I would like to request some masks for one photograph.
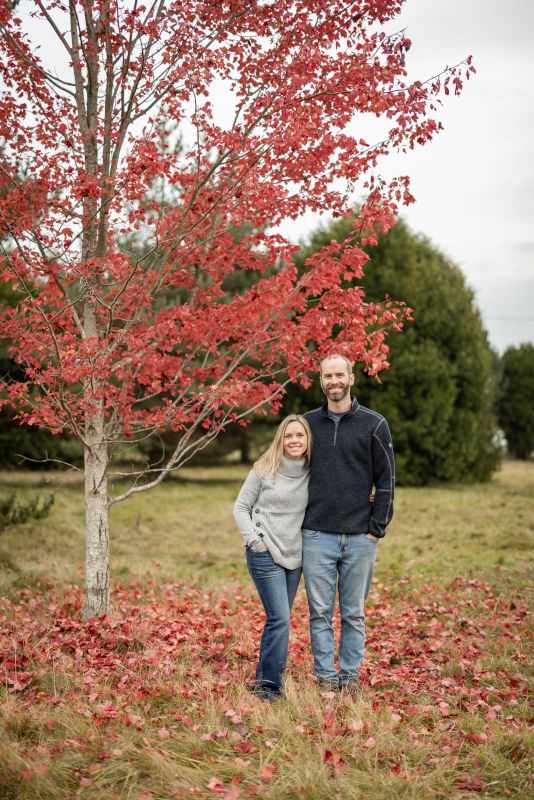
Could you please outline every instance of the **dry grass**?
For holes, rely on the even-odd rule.
[[[247,693],[262,618],[244,567],[241,542],[231,516],[231,506],[245,472],[242,468],[187,470],[152,493],[113,509],[111,523],[115,621],[90,632],[86,626],[54,633],[57,619],[78,620],[83,560],[83,491],[80,483],[72,480],[56,490],[56,503],[48,520],[5,529],[0,535],[0,590],[7,596],[0,609],[5,621],[4,660],[15,659],[15,674],[35,676],[26,689],[4,684],[0,717],[0,800],[119,800],[262,797],[277,800],[423,800],[531,797],[532,751],[528,697],[529,657],[525,600],[531,568],[534,531],[534,463],[507,462],[489,485],[399,489],[395,521],[380,549],[369,611],[369,638],[362,693],[352,698],[318,692],[311,680],[303,591],[297,601],[286,700],[268,707]],[[34,494],[42,476],[11,473],[1,483]],[[168,649],[167,624],[184,637]],[[208,656],[206,641],[225,642],[221,652]],[[124,641],[113,638],[118,629],[126,621],[129,625]],[[118,714],[106,717],[108,706]]]
[[[378,555],[377,578],[409,576],[413,580],[469,574],[491,581],[496,569],[524,581],[524,569],[531,563],[534,544],[534,462],[506,462],[490,483],[467,486],[441,486],[423,489],[399,488],[394,519]],[[235,466],[185,470],[150,493],[138,495],[110,510],[112,578],[123,580],[130,575],[148,580],[183,579],[211,584],[219,580],[246,577],[241,541],[232,518],[232,505],[247,469]],[[84,509],[82,480],[75,476],[68,479],[33,473],[4,473],[0,475],[0,491],[14,488],[22,494],[56,491],[56,502],[48,519],[6,529],[0,536],[0,563],[4,568],[0,581],[0,591],[6,591],[12,582],[18,588],[46,575],[54,581],[83,582],[84,548]]]

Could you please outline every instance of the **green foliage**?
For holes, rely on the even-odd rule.
[[[511,347],[506,350],[502,358],[502,375],[501,390],[499,400],[499,422],[506,436],[509,451],[515,458],[526,459],[530,458],[534,450],[534,344],[527,343],[516,347]]]
[[[363,281],[368,300],[379,302],[387,295],[403,300],[414,310],[414,319],[401,335],[395,334],[390,338],[390,369],[381,376],[382,384],[365,375],[357,378],[356,393],[360,402],[384,414],[388,419],[394,438],[399,482],[410,485],[424,485],[433,481],[453,481],[470,482],[489,479],[500,458],[495,443],[495,423],[493,411],[495,392],[493,357],[471,290],[467,286],[461,271],[423,237],[414,235],[402,220],[369,251],[370,259]],[[306,257],[334,239],[341,241],[349,235],[352,228],[352,219],[345,219],[315,233],[309,245],[298,254],[297,263],[302,270]],[[288,395],[286,409],[302,409],[325,402],[317,382],[311,393],[293,389]]]
[[[55,436],[44,430],[20,424],[15,417],[15,411],[4,407],[0,412],[0,468],[17,468],[45,470],[54,469],[56,465],[54,460],[77,464],[82,462],[83,458],[82,445],[75,440],[64,436]]]
[[[16,410],[8,406],[2,406],[0,410],[0,468],[18,467],[23,463],[25,468],[36,469],[48,469],[54,466],[53,459],[78,463],[83,457],[82,446],[75,440],[65,435],[54,436],[45,430],[20,424],[16,418]],[[10,357],[8,340],[0,340],[0,384],[8,384],[10,380],[24,380],[24,369]],[[14,291],[7,283],[0,283],[0,305],[14,307],[22,300],[22,293]]]
[[[39,520],[47,517],[54,503],[54,495],[50,494],[45,497],[35,496],[26,499],[22,499],[17,496],[16,492],[12,492],[5,497],[0,497],[0,530],[10,525],[22,524],[31,519]]]

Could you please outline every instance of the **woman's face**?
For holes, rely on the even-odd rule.
[[[287,425],[284,436],[284,454],[287,458],[294,459],[299,459],[305,455],[308,445],[308,438],[307,433],[303,425],[297,421],[292,421]]]

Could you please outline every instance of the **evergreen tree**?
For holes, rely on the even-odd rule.
[[[519,459],[529,459],[534,451],[534,344],[526,343],[516,347],[509,347],[505,352],[502,358],[502,373],[501,388],[499,400],[499,423],[505,433],[510,454]]]
[[[381,301],[387,294],[403,300],[414,310],[414,319],[400,336],[392,337],[390,344],[390,368],[381,375],[382,384],[365,375],[357,376],[355,392],[360,402],[384,414],[388,419],[394,438],[399,482],[411,485],[423,485],[433,481],[454,481],[469,482],[488,479],[498,464],[499,454],[495,444],[495,423],[493,411],[495,394],[493,358],[473,295],[460,270],[423,237],[413,234],[401,220],[388,234],[380,238],[377,246],[369,249],[370,259],[362,282],[369,301]],[[349,232],[354,220],[345,219],[314,233],[309,244],[296,257],[300,269],[311,253],[332,240],[342,241]],[[308,392],[292,387],[284,403],[287,410],[303,410],[325,402],[317,382]]]
[[[14,409],[4,405],[0,410],[0,468],[13,468],[18,466],[28,469],[50,469],[56,466],[54,459],[65,460],[70,462],[79,461],[84,455],[77,442],[65,435],[54,435],[43,429],[20,423],[15,417]],[[0,381],[8,383],[14,380],[25,380],[24,369],[12,359],[9,352],[9,340],[0,340]],[[16,307],[22,296],[13,290],[8,284],[0,282],[0,307]]]

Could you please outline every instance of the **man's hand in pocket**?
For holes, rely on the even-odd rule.
[[[379,537],[377,537],[370,533],[365,534],[365,535],[369,540],[377,542],[379,539]]]

